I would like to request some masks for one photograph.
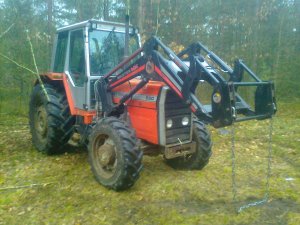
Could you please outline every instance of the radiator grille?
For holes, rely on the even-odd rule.
[[[191,112],[189,106],[186,105],[174,92],[170,91],[169,90],[166,97],[165,106],[165,120],[167,123],[168,119],[172,119],[173,123],[172,127],[170,128],[165,127],[166,131],[166,143],[167,145],[172,144],[179,143],[178,137],[179,138],[181,142],[188,141],[190,140],[191,128]],[[184,126],[182,124],[182,118],[184,117],[188,117],[189,121],[188,125]]]

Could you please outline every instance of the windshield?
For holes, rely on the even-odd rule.
[[[106,74],[122,61],[124,56],[125,33],[117,32],[113,30],[110,31],[94,30],[89,33],[89,39],[90,61],[90,74],[93,76],[97,76]],[[139,48],[138,39],[136,34],[132,35],[131,33],[129,41],[129,55],[130,55]]]

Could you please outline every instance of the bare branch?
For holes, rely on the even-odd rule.
[[[56,182],[50,182],[50,183],[34,184],[27,185],[17,186],[8,187],[0,188],[0,191],[10,190],[17,189],[27,188],[40,187],[45,187],[51,184],[53,184]]]
[[[39,71],[37,66],[35,57],[32,44],[31,41],[31,40],[28,34],[28,31],[26,31],[27,37],[27,39],[29,43],[32,56],[34,64],[36,71],[36,73],[35,73],[38,80],[46,97],[49,102],[50,100],[50,99],[43,83],[42,79],[41,79]]]
[[[1,32],[0,39],[4,36],[4,35],[10,31],[10,30],[14,25],[14,23],[12,24],[2,33]]]
[[[19,67],[24,69],[30,72],[31,73],[35,74],[37,73],[28,68],[24,66],[13,60],[7,56],[1,53],[0,52],[0,56],[1,56],[6,59],[15,64]]]
[[[6,59],[15,64],[21,68],[22,68],[28,71],[33,74],[35,74],[38,80],[41,85],[43,91],[48,101],[50,101],[50,99],[43,83],[39,74],[39,71],[37,66],[35,57],[32,44],[30,38],[28,34],[28,31],[26,31],[27,33],[27,39],[29,43],[31,52],[33,58],[34,66],[35,66],[36,72],[35,72],[28,68],[22,65],[5,55],[1,53],[0,52],[0,56],[1,56]],[[5,32],[1,34],[0,38],[8,32],[14,24],[12,24]]]
[[[33,48],[30,37],[29,36],[27,31],[27,39],[29,43],[32,56],[34,64],[36,70],[36,74],[39,75],[39,71],[37,66],[35,57],[34,53]]]

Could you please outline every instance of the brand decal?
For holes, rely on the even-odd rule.
[[[150,102],[156,102],[157,98],[157,96],[146,95],[142,94],[136,94],[134,95],[133,95],[131,99],[136,100],[138,100]],[[121,98],[127,94],[129,93],[121,92],[113,92],[112,95],[117,98]]]

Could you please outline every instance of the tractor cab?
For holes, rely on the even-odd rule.
[[[87,21],[64,27],[57,30],[54,46],[51,67],[51,71],[55,73],[63,73],[67,75],[67,80],[74,103],[75,108],[87,111],[94,110],[95,106],[94,87],[94,82],[114,68],[117,64],[123,60],[125,48],[125,24],[111,22],[92,20]],[[129,25],[129,43],[128,54],[131,54],[140,47],[140,39],[136,28]]]

